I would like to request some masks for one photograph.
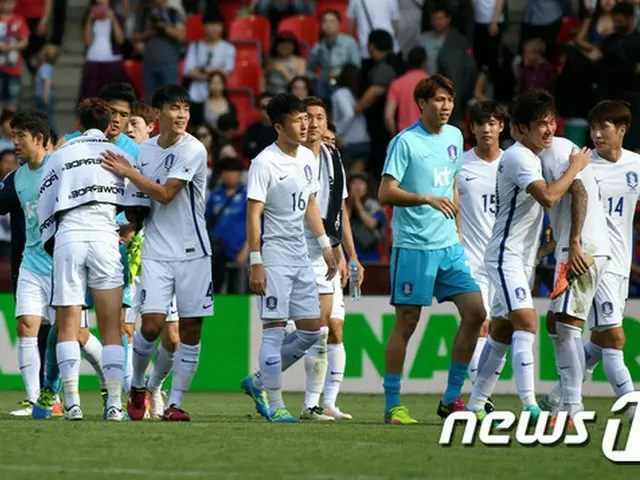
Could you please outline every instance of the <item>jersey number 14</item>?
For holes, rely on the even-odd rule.
[[[608,215],[611,216],[615,214],[621,216],[623,215],[624,197],[621,197],[616,200],[614,197],[608,197],[607,201],[608,205]]]

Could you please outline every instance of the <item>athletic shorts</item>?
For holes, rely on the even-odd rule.
[[[122,304],[123,308],[130,308],[132,305],[132,299],[130,273],[128,255],[126,251],[126,244],[121,243],[119,247],[121,261],[123,268],[123,277]],[[85,308],[90,309],[94,306],[89,288],[87,291],[85,302]]]
[[[435,250],[418,250],[394,247],[392,251],[391,266],[391,305],[402,305],[431,306],[434,295],[439,303],[449,300],[458,295],[479,291],[479,287],[474,278],[463,247],[459,243],[446,248]]]
[[[69,242],[54,248],[53,259],[51,306],[64,306],[85,305],[87,289],[108,290],[123,286],[123,268],[117,243],[95,242]]]
[[[629,278],[621,275],[610,272],[605,272],[596,290],[591,309],[588,316],[588,326],[590,330],[605,330],[622,325],[629,288]]]
[[[491,319],[491,307],[495,293],[495,289],[493,285],[490,281],[486,269],[484,265],[479,265],[472,268],[474,278],[480,290],[482,297],[487,319]]]
[[[589,269],[585,275],[581,276],[570,282],[569,286],[564,293],[551,301],[549,307],[549,312],[564,314],[574,318],[586,321],[592,306],[595,295],[599,284],[602,280],[609,262],[609,257],[594,257],[594,263]],[[554,287],[557,281],[561,263],[557,263],[554,277]]]
[[[320,307],[318,290],[314,272],[310,264],[309,266],[265,266],[266,282],[266,295],[258,297],[258,309],[261,319],[268,321],[314,319],[320,319]]]
[[[334,319],[345,320],[345,304],[344,293],[341,284],[341,280],[340,275],[336,275],[332,281],[334,286],[333,303],[330,318]]]
[[[507,319],[510,312],[525,309],[534,309],[533,301],[531,291],[534,275],[534,267],[515,262],[499,264],[491,262],[486,264],[486,268],[489,279],[494,288],[494,296],[490,311],[492,317]]]
[[[211,262],[211,257],[206,256],[182,261],[158,261],[145,258],[142,262],[142,279],[143,287],[140,292],[141,314],[159,313],[164,314],[170,313],[171,305],[175,298],[177,305],[177,311],[180,318],[199,318],[213,315],[213,292]]]
[[[130,308],[126,311],[125,323],[130,324],[135,324],[140,316],[140,310],[141,304],[140,304],[142,285],[142,276],[137,276],[131,285],[131,299],[132,303]],[[166,322],[177,322],[179,318],[177,310],[177,305],[174,297],[172,301],[170,310],[167,314]]]
[[[320,295],[329,294],[334,294],[335,286],[333,280],[326,280],[326,276],[328,268],[322,256],[321,256],[313,261],[312,266],[316,281],[317,288]]]
[[[44,323],[54,324],[55,320],[55,310],[50,307],[51,295],[51,275],[46,275],[38,274],[25,268],[21,267],[19,271],[16,295],[15,314],[16,318],[27,315],[40,317]]]

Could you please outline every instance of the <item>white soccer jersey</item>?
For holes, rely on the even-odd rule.
[[[311,150],[302,146],[298,147],[296,157],[287,156],[275,143],[266,148],[252,161],[248,176],[247,196],[249,200],[254,200],[264,204],[262,245],[262,258],[265,266],[283,265],[288,266],[301,266],[310,265],[304,231],[305,217],[309,197],[319,191],[317,174],[313,167],[317,162]]]
[[[595,256],[609,256],[610,252],[605,216],[600,203],[598,188],[592,169],[588,166],[577,175],[576,179],[581,180],[588,195],[587,211],[581,237],[582,247],[585,252]],[[553,231],[553,235],[557,245],[555,253],[557,261],[566,261],[568,257],[568,246],[572,224],[571,209],[572,196],[568,191],[548,212]],[[569,158],[573,150],[578,148],[574,143],[567,139],[559,137],[554,137],[552,146],[540,154],[543,176],[547,184],[553,183],[559,179],[570,166]]]
[[[600,157],[594,149],[592,156],[591,164],[599,190],[600,196],[606,219],[611,247],[611,260],[608,267],[609,272],[629,278],[633,251],[633,220],[640,191],[639,181],[640,169],[640,155],[624,149],[620,158],[617,162],[610,162]]]
[[[167,206],[153,200],[150,214],[144,222],[145,238],[142,250],[142,257],[158,261],[183,261],[211,255],[204,214],[205,210],[205,197],[207,152],[203,144],[190,134],[185,134],[179,142],[168,148],[163,148],[158,145],[159,135],[141,144],[139,157],[141,170],[144,175],[157,183],[164,184],[171,178],[188,182],[185,186]]]
[[[526,192],[527,186],[536,181],[543,181],[540,159],[529,149],[517,142],[504,152],[498,170],[496,184],[496,202],[497,212],[491,239],[487,247],[485,257],[486,263],[496,264],[500,267],[507,263],[518,265],[534,266],[542,228],[544,211],[540,204],[530,195]]]
[[[331,187],[334,183],[335,176],[333,162],[330,154],[327,149],[325,152],[329,161],[327,162],[321,161],[322,154],[316,158],[312,166],[315,178],[318,180],[318,190],[316,198],[323,220],[327,216],[330,197],[330,191]],[[312,261],[317,258],[322,256],[322,251],[311,230],[305,222],[305,235],[308,247],[309,255]],[[342,169],[343,182],[342,187],[342,200],[346,199],[348,196],[345,171]]]
[[[460,174],[456,177],[460,198],[460,210],[463,239],[463,246],[473,271],[478,272],[484,270],[484,257],[487,245],[491,237],[495,221],[496,207],[496,177],[499,164],[502,157],[502,151],[495,161],[489,162],[481,159],[476,153],[474,148],[464,153]]]

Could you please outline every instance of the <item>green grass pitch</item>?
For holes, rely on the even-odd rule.
[[[508,447],[460,446],[461,428],[456,431],[457,446],[442,448],[438,443],[442,423],[435,413],[438,397],[431,395],[407,395],[402,398],[421,423],[414,426],[396,426],[382,424],[383,399],[381,395],[341,395],[340,408],[353,414],[354,421],[331,424],[305,423],[294,425],[270,424],[257,415],[250,400],[241,393],[188,393],[183,406],[192,415],[192,423],[170,424],[157,421],[106,423],[101,420],[100,398],[97,392],[82,392],[85,421],[72,423],[55,418],[49,420],[13,419],[7,414],[22,398],[23,392],[1,392],[0,400],[0,480],[137,479],[309,479],[314,480],[347,479],[375,480],[380,479],[559,479],[590,478],[598,480],[640,478],[640,466],[619,466],[611,463],[601,454],[601,440],[612,399],[586,399],[584,408],[597,410],[599,421],[589,425],[591,441],[587,447],[523,447],[515,445]],[[519,401],[514,397],[496,397],[496,404],[501,409],[519,411]],[[287,393],[284,398],[292,412],[299,412],[302,399],[300,394]]]

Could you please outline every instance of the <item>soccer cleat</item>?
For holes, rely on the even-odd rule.
[[[416,419],[410,416],[408,408],[404,406],[395,406],[385,413],[385,423],[402,425],[406,425],[417,424],[418,422]]]
[[[163,415],[165,407],[163,395],[160,389],[158,389],[153,391],[149,391],[150,402],[149,411],[149,418],[154,419],[161,419]]]
[[[142,420],[144,418],[146,411],[145,401],[146,393],[146,388],[137,388],[132,386],[129,395],[129,400],[127,406],[127,411],[129,416],[131,420],[136,421]]]
[[[9,415],[17,417],[28,417],[32,416],[32,412],[34,404],[27,400],[23,400],[25,401],[20,402],[21,408],[10,412]]]
[[[552,412],[556,411],[560,407],[561,401],[560,399],[556,399],[549,395],[544,395],[538,399],[538,406],[544,411]]]
[[[438,406],[437,413],[442,419],[446,419],[451,413],[459,411],[464,411],[466,407],[464,403],[460,397],[456,397],[453,401],[445,405],[441,400]]]
[[[554,414],[551,418],[549,422],[549,426],[553,428],[556,424],[557,420],[557,414]],[[566,424],[566,428],[575,428],[575,425],[573,419],[569,418],[568,417]]]
[[[323,409],[317,406],[310,408],[303,408],[303,409],[300,415],[300,420],[324,421],[335,421],[335,419],[331,416],[324,414]]]
[[[83,413],[79,405],[74,405],[69,408],[65,410],[64,417],[65,420],[74,421],[78,421],[83,420]]]
[[[471,411],[475,415],[477,419],[481,421],[485,419],[487,415],[487,413],[485,409],[483,409],[476,411],[471,410],[467,408],[464,409],[467,411]]]
[[[553,300],[563,294],[568,288],[571,280],[570,275],[570,268],[568,262],[563,262],[558,265],[556,285],[550,297]]]
[[[190,416],[183,410],[178,407],[175,404],[168,407],[164,412],[162,416],[162,421],[171,421],[190,422]]]
[[[119,422],[124,420],[124,415],[122,410],[114,406],[111,406],[106,409],[104,413],[104,419],[107,421],[115,421]]]
[[[326,406],[323,410],[324,414],[333,418],[336,420],[351,420],[353,419],[352,415],[341,411],[338,407],[326,408]]]
[[[491,398],[492,397],[488,397],[486,403],[485,401],[485,405],[484,409],[487,414],[492,412],[495,411],[495,406]]]
[[[56,401],[54,404],[52,411],[52,416],[55,417],[62,417],[64,414],[64,408],[62,404],[59,400],[59,397],[56,397]]]
[[[275,423],[299,423],[299,419],[291,415],[286,408],[281,408],[276,410],[269,416],[268,421]]]
[[[43,388],[40,393],[39,397],[35,405],[33,405],[32,414],[32,418],[37,419],[47,419],[51,417],[56,400],[57,395],[51,390],[47,388]]]
[[[254,401],[256,410],[260,415],[269,420],[271,416],[270,414],[269,403],[265,392],[255,387],[253,384],[251,376],[244,378],[241,382],[241,387],[244,392]]]
[[[103,409],[106,411],[108,394],[106,389],[101,389],[100,393],[103,405]]]
[[[540,407],[538,405],[534,404],[530,404],[526,406],[525,406],[523,410],[529,412],[531,416],[530,415],[530,420],[537,421],[539,418],[542,411]]]

